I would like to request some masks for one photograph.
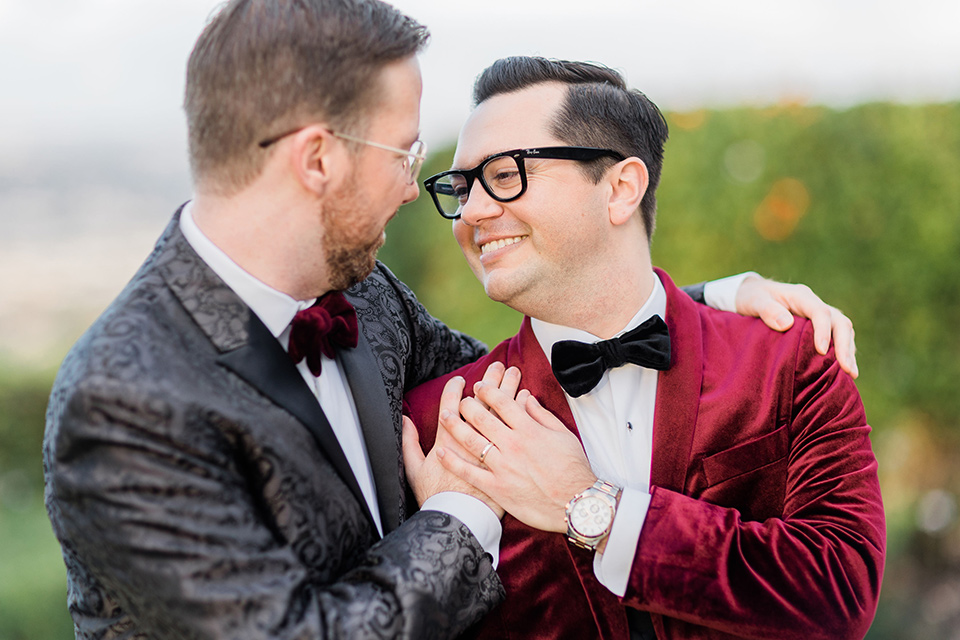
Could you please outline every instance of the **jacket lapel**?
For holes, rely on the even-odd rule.
[[[698,415],[702,380],[702,332],[699,313],[690,297],[677,289],[665,272],[656,269],[667,293],[666,321],[670,333],[672,366],[666,371],[659,372],[656,405],[654,418],[651,484],[682,493],[690,463],[691,452]]]
[[[218,351],[217,362],[243,379],[276,404],[295,416],[311,433],[320,448],[346,484],[370,519],[369,508],[335,434],[317,400],[280,344],[256,315],[207,265],[195,252],[179,230],[179,210],[159,243],[157,251],[157,268],[171,290]]]
[[[357,347],[340,353],[339,358],[353,395],[374,479],[384,535],[399,526],[401,493],[400,476],[400,453],[397,426],[391,411],[378,364],[367,340],[361,330]]]

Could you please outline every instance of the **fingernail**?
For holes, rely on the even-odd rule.
[[[444,449],[442,448],[437,448],[436,450],[436,454],[438,458],[442,458],[444,457],[446,453]]]
[[[446,421],[450,419],[451,415],[452,415],[450,411],[446,409],[444,409],[440,414],[440,419],[444,421]]]
[[[475,391],[485,386],[487,384],[482,380],[475,383],[474,388]]]
[[[785,328],[789,325],[791,318],[790,313],[782,313],[776,318],[776,322],[779,328]]]

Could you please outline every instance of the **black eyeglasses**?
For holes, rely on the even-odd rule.
[[[500,202],[508,202],[518,199],[527,190],[527,179],[524,162],[525,158],[564,159],[579,161],[588,161],[609,156],[621,162],[626,157],[615,150],[589,147],[567,146],[523,149],[517,149],[496,154],[487,158],[473,169],[446,171],[424,179],[424,187],[430,193],[441,216],[448,219],[460,218],[462,208],[467,202],[474,180],[478,179],[486,192],[494,199]]]

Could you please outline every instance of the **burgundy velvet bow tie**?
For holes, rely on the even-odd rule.
[[[314,305],[297,313],[292,320],[288,353],[296,365],[306,357],[308,368],[315,377],[321,374],[321,354],[333,359],[336,348],[356,348],[358,341],[358,324],[354,308],[346,299],[341,292],[331,292],[318,299]]]
[[[600,381],[605,371],[630,363],[658,370],[667,370],[671,365],[670,340],[667,326],[659,315],[654,315],[639,326],[619,337],[591,344],[570,340],[559,341],[553,345],[551,358],[553,371],[562,388],[572,397],[578,397],[592,390]]]

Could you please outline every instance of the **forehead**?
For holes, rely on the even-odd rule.
[[[461,129],[453,164],[456,169],[474,166],[490,155],[508,150],[561,144],[559,140],[550,132],[550,125],[566,94],[566,86],[558,83],[544,83],[515,92],[496,95],[477,106]]]
[[[378,99],[370,111],[372,124],[381,124],[392,127],[402,127],[418,129],[422,83],[421,74],[418,59],[414,56],[386,64],[379,75]]]

